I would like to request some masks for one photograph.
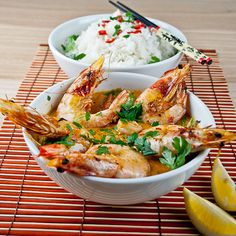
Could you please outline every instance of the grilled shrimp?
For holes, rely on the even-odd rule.
[[[32,108],[26,108],[18,104],[8,100],[0,99],[0,112],[7,116],[12,122],[27,129],[27,131],[31,134],[35,141],[43,142],[47,139],[52,141],[59,138],[71,136],[70,141],[74,142],[71,148],[75,150],[85,151],[90,147],[90,142],[82,137],[80,136],[89,136],[89,132],[83,128],[79,128],[74,124],[64,120],[59,121],[54,117],[46,115],[42,115]]]
[[[95,128],[104,127],[111,123],[112,122],[118,119],[117,111],[118,112],[119,112],[123,103],[125,103],[129,96],[129,92],[125,90],[123,90],[114,100],[111,104],[109,108],[105,110],[103,110],[97,113],[93,114],[90,115],[89,119],[86,120],[86,116],[81,116],[78,120],[84,127],[89,128]]]
[[[236,140],[236,133],[224,130],[225,129],[209,128],[187,128],[182,126],[176,125],[160,125],[155,127],[145,130],[139,133],[139,137],[143,137],[146,134],[151,131],[158,131],[157,135],[154,137],[147,137],[146,139],[150,144],[150,148],[155,152],[157,156],[162,154],[163,148],[166,147],[175,153],[175,150],[172,144],[174,137],[181,137],[185,139],[191,146],[191,152],[197,152],[206,149],[206,148],[221,147],[226,143],[231,141]]]
[[[35,110],[29,107],[30,108],[25,108],[22,106],[12,101],[8,100],[0,99],[0,112],[7,116],[12,122],[25,128],[37,134],[42,135],[46,137],[52,137],[54,138],[64,136],[68,134],[70,132],[66,128],[64,124],[64,121],[60,122],[55,118],[47,115],[42,115],[40,114]]]
[[[79,75],[68,89],[62,98],[59,104],[57,109],[56,114],[58,118],[63,118],[71,122],[78,119],[82,115],[90,110],[92,105],[92,94],[95,89],[102,81],[101,77],[103,73],[102,67],[104,60],[102,56],[90,66],[81,72]]]
[[[133,150],[129,147],[111,144],[96,145],[92,147],[85,153],[81,153],[77,151],[69,151],[64,145],[60,145],[60,146],[52,144],[40,147],[40,156],[48,160],[48,166],[56,167],[59,172],[63,172],[64,170],[75,173],[81,176],[91,175],[94,176],[112,178],[131,178],[144,177],[150,174],[150,167],[148,162],[144,156],[137,152]],[[102,154],[98,152],[102,147],[106,152]]]
[[[142,103],[143,111],[142,120],[149,123],[158,122],[161,124],[174,124],[182,118],[186,112],[186,106],[188,95],[186,91],[185,79],[190,72],[190,66],[185,64],[182,69],[177,68],[169,71],[165,72],[163,76],[149,88],[148,88],[136,99],[136,103]]]

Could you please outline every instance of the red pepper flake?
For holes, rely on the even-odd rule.
[[[104,42],[108,43],[111,43],[115,41],[115,38],[110,38],[112,39],[108,39]]]
[[[104,27],[107,25],[104,23],[102,23],[101,26]]]
[[[138,29],[134,31],[126,32],[129,34],[136,34],[141,33],[141,30]]]
[[[134,29],[140,29],[146,26],[142,23],[140,24],[136,25],[135,24]]]
[[[102,20],[103,23],[109,23],[111,21],[109,20]]]
[[[118,16],[117,19],[118,22],[122,23],[123,21],[123,20],[122,16]]]
[[[122,32],[122,30],[119,30],[117,33],[117,35],[120,35]]]
[[[106,30],[100,30],[98,31],[99,35],[107,35],[107,34]]]

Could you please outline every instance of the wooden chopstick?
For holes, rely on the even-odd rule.
[[[128,7],[120,2],[119,1],[116,3],[110,0],[109,0],[109,4],[110,3],[114,6],[119,9],[123,12],[131,12],[135,19],[139,20],[147,26],[150,27],[150,30],[160,37],[166,41],[179,51],[183,52],[183,53],[192,58],[198,62],[202,64],[206,64],[210,65],[213,62],[211,58],[206,55],[190,45],[164,29],[150,21],[132,9]]]

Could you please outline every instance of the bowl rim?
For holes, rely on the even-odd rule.
[[[210,151],[210,148],[202,151],[195,157],[190,161],[178,168],[167,172],[155,175],[143,177],[135,178],[126,178],[122,179],[116,178],[109,178],[90,176],[77,176],[76,174],[67,172],[61,173],[62,174],[72,175],[73,176],[80,179],[88,180],[92,182],[102,183],[107,184],[140,184],[151,183],[165,179],[171,178],[191,169],[191,166],[194,165],[201,164],[206,157]],[[68,84],[74,81],[76,77],[71,78],[57,83],[51,86],[42,92],[31,102],[29,106],[34,107],[37,100],[41,95],[42,97],[53,88],[60,87],[64,84]],[[150,78],[152,82],[154,79],[157,80],[157,78],[153,76],[140,74],[136,73],[126,72],[109,72],[110,77],[113,74],[120,76],[124,75],[129,76],[135,76],[135,78],[141,77],[145,77],[150,80]],[[188,91],[189,95],[198,101],[208,112],[212,121],[212,127],[215,127],[215,120],[212,114],[207,106],[202,100],[192,93],[193,92]],[[22,128],[23,134],[24,139],[33,156],[37,155],[31,151],[29,143],[30,140],[25,129],[26,128]],[[47,162],[43,158],[39,158],[40,161]],[[32,149],[32,143],[31,146]],[[49,168],[51,167],[46,167]]]
[[[78,61],[72,59],[66,56],[62,53],[54,46],[54,42],[53,38],[57,31],[60,31],[61,27],[68,25],[77,21],[80,20],[92,18],[106,17],[112,15],[107,13],[103,13],[105,14],[99,14],[82,16],[77,18],[71,19],[60,24],[53,29],[50,33],[48,39],[48,43],[51,50],[54,53],[59,57],[64,60],[75,65],[81,65],[87,68],[90,64],[89,63],[85,63]],[[129,66],[104,66],[102,67],[106,70],[123,70],[121,69],[131,70],[135,69],[137,70],[145,68],[149,68],[151,69],[157,65],[163,66],[162,65],[167,63],[168,65],[168,62],[176,60],[183,55],[183,53],[179,51],[176,54],[171,57],[161,61],[157,63]],[[183,32],[174,26],[166,22],[157,19],[146,17],[150,20],[155,22],[156,21],[160,22],[162,24],[169,26],[180,33],[183,38],[182,40],[187,43],[187,39]]]

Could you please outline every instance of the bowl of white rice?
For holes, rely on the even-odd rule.
[[[175,49],[167,42],[157,36],[147,27],[139,21],[134,19],[131,14],[121,14],[116,13],[112,14],[92,15],[78,18],[67,21],[58,26],[50,33],[48,42],[53,55],[56,60],[64,72],[70,77],[76,76],[82,70],[87,67],[101,55],[105,56],[104,69],[108,71],[114,71],[118,72],[122,71],[140,73],[160,77],[164,72],[177,66],[183,55]],[[155,19],[147,18],[173,34],[185,42],[188,41],[182,32],[170,24]]]

